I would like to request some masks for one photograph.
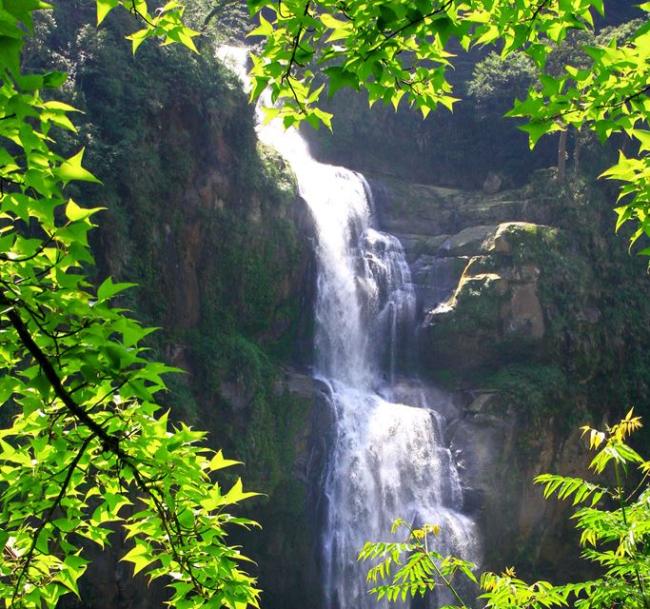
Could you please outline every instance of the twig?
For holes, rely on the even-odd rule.
[[[174,532],[170,521],[174,515],[169,512],[156,493],[160,492],[148,483],[131,457],[120,446],[118,437],[110,434],[89,415],[71,396],[64,386],[56,371],[46,355],[35,342],[26,325],[16,310],[16,303],[8,299],[5,294],[0,293],[0,305],[5,307],[5,313],[26,348],[39,365],[57,396],[74,416],[92,432],[90,438],[97,437],[101,442],[104,450],[111,452],[118,458],[118,462],[130,469],[137,486],[153,503],[162,525],[173,557],[187,574],[198,594],[205,597],[205,586],[197,579],[190,561],[183,556],[177,547],[175,536],[183,540],[183,531]],[[68,486],[72,474],[69,472],[60,497]],[[18,592],[18,583],[14,590],[14,599]],[[19,581],[23,578],[25,572],[20,572]],[[78,455],[75,465],[82,456]]]
[[[19,590],[23,579],[27,573],[34,555],[39,536],[45,527],[51,520],[54,513],[59,506],[64,497],[71,480],[74,472],[87,448],[90,443],[97,435],[92,432],[83,442],[74,458],[68,467],[66,476],[56,498],[49,508],[42,521],[36,529],[29,549],[24,558],[23,563],[15,584],[11,604],[12,606],[19,592]]]
[[[526,39],[529,40],[533,29],[534,23],[539,15],[543,8],[549,4],[550,0],[543,0],[536,8],[532,15],[528,21],[530,22],[526,36]]]
[[[623,492],[624,492],[623,486],[620,474],[620,470],[618,462],[614,461],[614,466],[617,489],[617,493],[619,497],[619,506],[620,506],[623,523],[627,528],[628,525],[627,514],[624,496]],[[634,562],[634,570],[637,583],[645,609],[650,609],[650,605],[647,598],[643,582],[639,570],[638,565]]]
[[[0,261],[5,261],[15,263],[22,263],[31,260],[35,258],[42,253],[45,249],[54,239],[55,234],[48,234],[47,240],[43,241],[41,244],[33,254],[22,258],[12,258],[5,253],[0,253]]]
[[[296,54],[300,44],[300,41],[304,28],[303,24],[301,23],[293,40],[292,51],[286,71],[281,78],[281,82],[286,82],[291,90],[293,96],[301,111],[305,114],[305,109],[294,88],[291,82],[293,67],[296,63]],[[308,16],[311,3],[311,0],[307,0],[304,7],[303,16]]]
[[[87,412],[74,401],[63,385],[57,373],[46,355],[35,342],[26,325],[15,309],[15,304],[8,299],[5,294],[0,294],[0,305],[8,307],[6,314],[19,336],[22,342],[39,365],[55,393],[68,409],[101,440],[104,447],[123,459],[129,459],[119,445],[119,439],[107,432],[89,416]]]
[[[149,20],[147,16],[142,13],[137,7],[136,2],[136,0],[131,0],[132,9],[132,13],[137,17],[138,17],[144,22],[151,27],[155,27],[155,24]]]
[[[419,17],[418,19],[412,20],[388,34],[384,34],[384,39],[368,50],[364,57],[364,61],[372,54],[383,47],[386,43],[411,27],[418,25],[435,16],[446,11],[453,3],[453,0],[447,0],[445,3],[432,11]]]

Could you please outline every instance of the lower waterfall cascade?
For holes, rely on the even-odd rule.
[[[399,239],[376,228],[371,189],[362,175],[344,168],[320,163],[312,158],[306,141],[295,128],[286,129],[276,121],[265,124],[258,116],[258,139],[281,153],[296,175],[300,194],[311,211],[316,227],[317,287],[315,309],[315,341],[314,376],[328,387],[330,404],[334,414],[334,438],[322,484],[325,518],[321,549],[325,605],[327,609],[365,609],[388,605],[386,601],[378,602],[369,595],[365,574],[369,565],[357,562],[357,554],[366,541],[389,540],[391,524],[397,517],[418,525],[428,523],[441,525],[436,550],[479,562],[480,550],[475,522],[463,512],[463,494],[456,457],[445,439],[445,415],[452,407],[450,397],[414,378],[405,377],[399,363],[405,357],[416,323],[416,299],[409,268]],[[244,47],[221,47],[217,53],[232,66],[247,88],[246,69],[248,50]],[[438,606],[448,600],[444,590],[435,599]]]

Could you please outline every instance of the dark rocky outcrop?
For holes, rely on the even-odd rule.
[[[631,404],[644,414],[650,413],[650,395],[644,378],[650,370],[650,356],[644,348],[650,338],[644,320],[650,319],[649,294],[644,262],[628,254],[623,236],[613,236],[607,191],[573,175],[572,187],[559,187],[551,170],[537,173],[524,188],[491,193],[444,188],[377,176],[373,181],[377,216],[383,228],[397,233],[406,249],[417,293],[420,324],[418,338],[421,374],[454,392],[458,411],[450,420],[448,439],[459,450],[466,493],[466,507],[478,518],[484,536],[485,566],[498,570],[512,563],[522,575],[550,577],[558,581],[581,576],[584,566],[580,563],[566,505],[546,501],[531,482],[535,475],[549,471],[578,476],[586,471],[587,454],[576,430],[579,424],[613,419]]]

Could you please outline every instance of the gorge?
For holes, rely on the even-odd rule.
[[[609,419],[632,403],[648,413],[646,348],[649,313],[643,262],[627,256],[624,240],[611,236],[611,193],[579,176],[567,187],[557,186],[551,170],[528,167],[492,193],[480,188],[494,169],[487,158],[448,164],[468,149],[466,140],[438,138],[438,128],[452,133],[456,118],[436,118],[414,128],[406,112],[389,117],[351,102],[333,136],[287,133],[268,125],[259,128],[237,81],[213,58],[188,58],[172,49],[146,49],[135,63],[121,38],[125,26],[117,19],[101,32],[79,26],[71,8],[57,7],[58,24],[44,29],[55,51],[47,60],[73,73],[69,93],[85,111],[81,136],[87,140],[91,167],[107,183],[105,192],[89,196],[109,208],[94,241],[101,271],[142,285],[124,304],[165,330],[151,339],[152,348],[166,360],[190,372],[171,381],[173,416],[209,430],[209,444],[246,463],[242,475],[249,486],[267,495],[251,502],[250,512],[265,528],[238,538],[256,560],[265,609],[372,607],[355,555],[366,540],[385,538],[392,518],[442,524],[442,546],[497,570],[514,563],[522,573],[553,577],[580,572],[562,507],[544,502],[530,479],[540,471],[582,472],[585,463],[575,429],[580,423]],[[157,608],[165,597],[139,580],[134,587],[119,556],[119,541],[84,583],[84,607]],[[498,126],[493,123],[479,142],[484,148]],[[399,159],[399,150],[412,144],[409,156]]]
[[[368,595],[364,567],[356,562],[356,556],[366,541],[389,537],[392,522],[399,518],[410,520],[412,526],[440,525],[439,551],[479,562],[479,536],[471,519],[464,515],[461,483],[455,457],[445,439],[444,407],[450,408],[450,399],[435,390],[430,391],[416,378],[399,378],[410,371],[403,365],[414,347],[416,298],[410,272],[401,243],[395,237],[374,228],[372,191],[363,176],[342,168],[319,163],[311,157],[307,143],[295,129],[286,130],[276,122],[265,125],[261,106],[258,129],[260,139],[281,153],[296,174],[300,194],[313,214],[316,232],[317,284],[315,308],[315,344],[314,375],[327,386],[327,405],[332,411],[333,445],[328,447],[324,471],[318,476],[324,512],[324,530],[320,532],[325,606],[329,609],[371,608],[376,602]],[[231,61],[242,82],[246,83],[248,49],[222,47],[217,55]]]

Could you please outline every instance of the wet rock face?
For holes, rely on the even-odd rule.
[[[282,444],[291,454],[284,477],[270,497],[261,499],[250,507],[250,516],[263,524],[263,534],[256,530],[238,540],[256,560],[258,566],[253,570],[258,576],[263,595],[263,607],[311,607],[319,609],[321,582],[321,572],[318,537],[322,528],[323,509],[321,489],[328,451],[334,431],[332,413],[328,398],[329,389],[322,383],[295,369],[285,368],[273,389],[281,401],[299,404],[299,408],[293,412],[294,425],[292,432],[281,439]]]
[[[493,172],[489,172],[483,184],[483,191],[488,194],[495,194],[500,191],[503,183],[503,178],[499,175]]]
[[[467,504],[482,525],[485,568],[500,570],[510,565],[516,565],[517,573],[562,580],[590,576],[578,555],[577,537],[569,519],[571,511],[566,504],[544,500],[541,488],[531,482],[539,473],[552,472],[570,476],[583,476],[588,463],[588,454],[577,430],[568,434],[552,418],[532,436],[525,433],[527,423],[518,418],[516,410],[504,403],[503,397],[496,393],[465,394],[465,409],[450,431],[452,442],[460,448]]]
[[[247,463],[240,472],[247,487],[268,495],[248,514],[264,523],[264,532],[256,531],[242,541],[248,555],[264,567],[265,608],[309,606],[310,591],[317,587],[312,547],[314,530],[307,518],[311,399],[284,382],[280,365],[298,360],[308,366],[313,287],[312,220],[297,195],[292,175],[273,153],[258,146],[253,113],[237,80],[206,53],[199,57],[174,48],[144,45],[135,62],[124,35],[133,29],[129,14],[113,12],[99,31],[90,25],[94,20],[94,2],[56,3],[36,57],[44,69],[63,69],[70,73],[69,90],[73,104],[81,109],[78,146],[88,143],[86,163],[104,182],[101,191],[86,192],[81,200],[107,207],[92,242],[100,281],[109,273],[117,280],[138,283],[138,288],[124,294],[121,304],[148,325],[164,328],[149,337],[157,357],[188,372],[167,378],[171,391],[164,397],[174,416],[208,432],[208,445]],[[132,567],[118,560],[128,548],[117,536],[105,551],[93,550],[93,563],[82,583],[82,601],[70,596],[64,606],[88,609],[158,609],[169,595],[158,587],[148,587],[144,578],[132,578]],[[232,531],[234,544],[243,532]]]
[[[465,191],[408,183],[392,178],[375,178],[372,183],[375,194],[375,211],[383,229],[396,233],[405,247],[418,297],[418,308],[424,323],[420,333],[424,341],[424,359],[432,365],[435,358],[449,359],[448,365],[473,366],[482,356],[475,351],[483,348],[487,357],[497,344],[515,337],[531,338],[534,342],[543,338],[545,326],[543,309],[538,294],[539,265],[524,263],[522,255],[527,258],[529,246],[518,242],[528,236],[531,242],[553,234],[552,229],[535,228],[551,219],[556,202],[550,204],[547,197],[529,189],[502,191],[492,188],[487,191]]]
[[[498,190],[495,185],[471,192],[405,183],[393,178],[375,178],[375,211],[384,229],[396,232],[406,251],[418,299],[418,349],[420,373],[456,392],[457,412],[450,420],[448,437],[458,456],[463,483],[465,508],[478,520],[484,536],[485,568],[499,570],[515,564],[520,575],[564,580],[584,574],[566,504],[546,501],[531,480],[543,471],[582,476],[586,468],[586,452],[574,430],[588,419],[598,424],[615,406],[615,380],[621,373],[624,328],[612,320],[626,318],[629,305],[606,297],[622,272],[643,293],[649,287],[629,278],[632,265],[625,257],[599,264],[613,254],[613,246],[599,235],[608,207],[602,196],[592,192],[593,202],[557,190],[548,174],[539,174],[528,188],[516,191]]]
[[[438,253],[438,265],[464,267],[453,289],[445,300],[427,308],[431,299],[424,289],[423,319],[420,335],[421,356],[425,366],[464,369],[481,367],[486,359],[507,358],[509,350],[516,354],[518,342],[525,343],[526,349],[540,350],[544,348],[545,322],[538,284],[542,272],[539,261],[529,261],[521,255],[525,247],[555,239],[557,231],[548,227],[519,222],[488,226],[469,227],[446,239]]]
[[[523,221],[549,224],[556,204],[545,195],[528,189],[504,190],[493,193],[471,190],[463,190],[411,183],[394,178],[370,177],[374,195],[375,211],[382,228],[394,234],[418,236],[422,240],[437,238],[442,235],[457,235],[467,228],[473,235],[475,227],[493,225],[507,221]]]
[[[456,234],[448,237],[442,244],[439,250],[439,254],[446,257],[453,257],[474,255],[487,252],[489,247],[488,243],[494,236],[497,227],[493,225],[480,225],[464,228]]]
[[[513,287],[510,300],[502,310],[501,315],[504,322],[504,332],[508,334],[527,335],[534,339],[541,339],[544,335],[544,320],[542,308],[538,297],[536,283],[532,282]]]
[[[454,292],[467,263],[465,258],[444,257],[429,255],[421,255],[412,263],[411,270],[415,288],[418,298],[420,311],[430,311],[447,301]]]

